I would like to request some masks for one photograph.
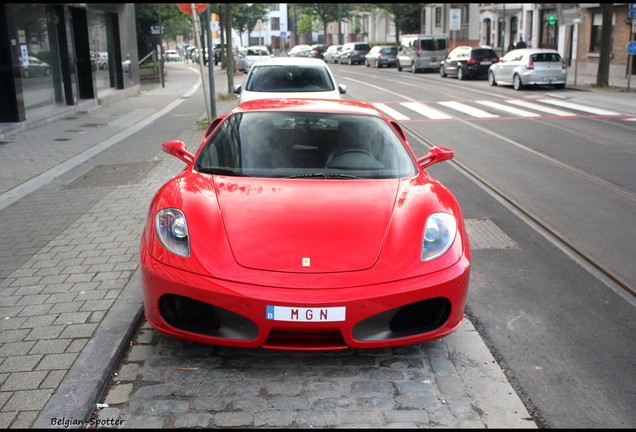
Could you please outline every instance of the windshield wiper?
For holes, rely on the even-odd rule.
[[[238,176],[247,177],[247,175],[240,171],[233,169],[229,168],[225,168],[216,167],[212,168],[202,168],[198,169],[199,172],[209,174],[216,174],[223,175]]]
[[[318,172],[314,173],[308,173],[300,174],[284,177],[285,178],[313,178],[334,179],[356,179],[361,178],[357,176],[339,173],[329,173]]]

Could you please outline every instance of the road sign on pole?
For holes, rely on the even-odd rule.
[[[192,5],[193,4],[190,3],[186,4],[177,4],[177,5],[182,12],[188,15],[190,15],[192,10]],[[197,14],[204,12],[208,5],[207,3],[194,3],[195,10]]]
[[[457,31],[461,30],[461,9],[456,8],[458,9],[451,9],[450,12],[450,24],[449,29],[452,31]]]
[[[636,55],[636,41],[631,41],[626,44],[626,50],[629,55]]]

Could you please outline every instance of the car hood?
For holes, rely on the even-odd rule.
[[[399,180],[384,180],[264,179],[216,177],[214,183],[222,221],[234,257],[238,264],[247,268],[270,271],[316,273],[356,271],[371,268],[377,261],[384,243],[392,216],[399,184]]]
[[[298,92],[264,92],[242,91],[239,98],[239,104],[247,101],[265,99],[287,99],[291,98],[312,99],[341,99],[341,95],[337,89],[335,90],[318,91]]]

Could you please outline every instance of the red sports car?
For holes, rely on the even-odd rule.
[[[165,142],[162,149],[186,162],[185,169],[161,187],[151,203],[140,249],[146,320],[157,330],[180,339],[217,345],[293,350],[323,350],[379,348],[418,343],[443,337],[454,331],[462,322],[469,283],[470,249],[461,209],[452,193],[425,171],[428,165],[453,158],[452,150],[434,146],[424,158],[416,159],[401,127],[372,106],[348,100],[271,99],[247,102],[211,122],[196,153],[189,152],[182,141]]]

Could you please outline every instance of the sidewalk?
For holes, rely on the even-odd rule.
[[[39,125],[5,135],[0,143],[0,216],[4,221],[0,239],[5,246],[0,252],[3,264],[0,271],[0,428],[51,427],[51,417],[84,420],[92,411],[142,314],[141,292],[136,275],[138,242],[149,200],[160,184],[181,166],[176,159],[162,154],[157,143],[158,154],[154,161],[145,165],[146,182],[120,182],[127,172],[101,173],[100,181],[116,181],[105,197],[78,195],[74,183],[90,176],[77,171],[83,162],[96,158],[172,110],[196,92],[202,84],[196,69],[185,66],[171,71],[169,85],[144,89],[139,96],[120,99],[51,121],[34,120]],[[60,218],[68,218],[67,228],[60,232],[50,232]],[[235,104],[231,102],[217,105],[217,112],[224,113]],[[193,144],[200,140],[201,131],[193,130]]]
[[[0,140],[0,217],[5,221],[0,238],[5,247],[0,253],[11,265],[0,269],[0,428],[44,428],[65,425],[51,423],[57,419],[81,422],[88,419],[109,382],[111,374],[142,316],[142,301],[137,259],[139,235],[146,216],[147,203],[160,184],[182,166],[181,161],[160,152],[145,168],[143,182],[117,183],[104,197],[83,197],[74,192],[73,182],[82,176],[66,174],[149,125],[196,93],[200,83],[197,70],[178,64],[167,77],[168,85],[142,89],[140,96],[119,100],[9,135]],[[481,406],[489,427],[523,428],[535,427],[521,402],[470,323],[466,321],[460,330],[445,340],[447,349],[454,353],[453,359],[443,358],[458,372],[464,387],[483,398]],[[636,114],[636,94],[568,89],[573,98],[593,97],[615,109],[618,102]],[[41,222],[41,214],[72,218],[66,229],[57,233]],[[23,225],[40,229],[32,244],[24,245],[19,232]],[[234,106],[234,102],[217,102],[217,113],[222,114]],[[53,188],[48,185],[67,176],[65,186]],[[217,92],[225,92],[224,83],[216,83]],[[469,427],[481,426],[480,421],[473,421]],[[74,214],[69,212],[69,207],[77,207]],[[21,199],[30,194],[30,200]]]

